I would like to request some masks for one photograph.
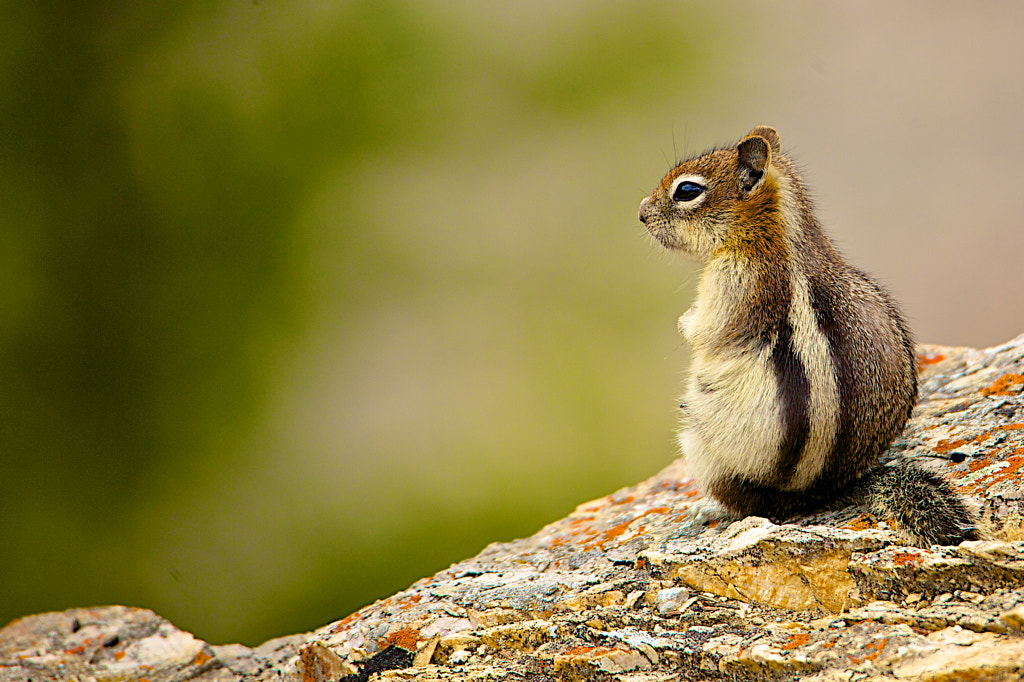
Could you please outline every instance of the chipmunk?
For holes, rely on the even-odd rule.
[[[686,461],[705,492],[734,514],[765,516],[777,521],[822,509],[863,504],[875,515],[889,522],[902,541],[917,545],[952,544],[978,537],[974,516],[941,476],[904,460],[881,466],[878,459],[904,427],[917,399],[917,368],[913,340],[899,308],[881,286],[843,259],[823,232],[794,163],[781,152],[778,133],[768,126],[758,126],[735,145],[713,150],[677,164],[640,205],[639,219],[662,246],[689,254],[704,264],[694,304],[679,320],[679,331],[692,347],[692,367],[685,392],[679,441]]]

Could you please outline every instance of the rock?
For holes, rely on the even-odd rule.
[[[658,591],[655,601],[659,615],[665,616],[682,614],[693,602],[690,597],[690,591],[686,588],[674,587],[672,588],[666,588]]]
[[[885,525],[857,508],[820,514],[781,525],[755,517],[734,521],[712,516],[710,528],[695,523],[691,511],[700,494],[678,461],[647,481],[585,504],[528,538],[501,543],[317,631],[274,640],[254,649],[236,645],[210,647],[149,611],[120,607],[74,610],[19,619],[0,631],[0,679],[299,680],[451,680],[544,679],[654,681],[698,678],[843,680],[858,679],[942,680],[955,679],[1017,680],[1024,676],[1024,536],[1021,509],[1024,454],[1024,336],[987,350],[921,346],[922,396],[907,429],[886,456],[909,456],[944,473],[980,512],[988,538],[954,547],[912,548],[899,546]]]
[[[75,609],[60,613],[50,613],[16,620],[0,632],[0,679],[13,680],[87,678],[101,673],[109,679],[125,679],[138,676],[144,671],[151,680],[176,679],[212,680],[235,679],[219,662],[212,647],[175,627],[150,611],[117,606],[98,609]]]

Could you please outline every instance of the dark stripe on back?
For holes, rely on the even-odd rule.
[[[779,401],[782,407],[783,427],[783,436],[775,469],[778,473],[779,485],[786,485],[794,474],[809,433],[809,413],[808,409],[810,388],[805,369],[796,354],[792,339],[793,331],[787,317],[781,321],[776,342],[772,352],[771,361],[776,379]]]
[[[833,290],[841,290],[841,285],[838,281],[827,282],[820,275],[810,278],[809,285],[812,306],[819,329],[827,340],[838,391],[840,409],[835,440],[822,475],[840,485],[861,473],[877,453],[865,452],[865,437],[861,432],[869,425],[858,427],[854,418],[858,411],[868,409],[862,402],[858,389],[858,381],[865,381],[859,374],[865,370],[856,366],[856,354],[852,344],[857,331],[845,327],[841,321],[854,315],[850,302],[841,299]],[[856,276],[863,276],[858,273],[850,273]]]

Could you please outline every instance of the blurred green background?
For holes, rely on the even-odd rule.
[[[33,612],[111,602],[149,607],[205,640],[248,643],[321,626],[497,541],[527,535],[581,503],[652,475],[673,458],[673,407],[687,355],[675,333],[675,319],[689,304],[695,273],[692,264],[657,251],[636,220],[636,205],[680,155],[738,137],[755,124],[770,123],[809,152],[808,166],[826,179],[823,209],[844,223],[845,167],[865,168],[858,138],[837,149],[833,137],[851,128],[827,112],[848,110],[844,95],[859,82],[825,31],[853,31],[839,6],[682,2],[446,3],[220,1],[197,3],[3,3],[0,7],[0,542],[0,623]],[[902,275],[904,230],[883,224],[885,236],[847,245],[913,304],[917,300]],[[902,68],[930,72],[937,65],[910,60]],[[964,29],[950,14],[948,31]]]

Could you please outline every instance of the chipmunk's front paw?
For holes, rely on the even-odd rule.
[[[719,525],[725,526],[739,518],[710,498],[702,498],[692,503],[689,507],[687,513],[692,519],[694,525],[706,526]]]
[[[679,334],[685,339],[690,340],[691,338],[693,322],[696,315],[696,305],[693,305],[682,315],[677,319],[677,329]]]

